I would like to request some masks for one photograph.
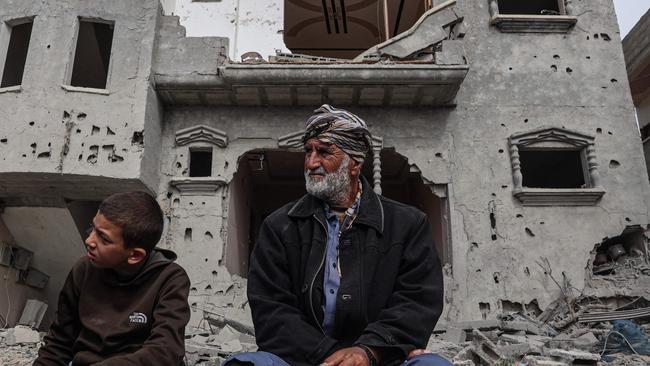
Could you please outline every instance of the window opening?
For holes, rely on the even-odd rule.
[[[304,177],[304,153],[287,150],[265,150],[251,150],[239,158],[237,171],[229,185],[229,196],[225,263],[230,273],[245,276],[248,272],[249,257],[255,244],[263,220],[272,212],[288,203],[296,200],[306,193]],[[449,247],[448,206],[447,198],[436,196],[430,187],[425,185],[420,173],[411,168],[406,158],[392,149],[383,149],[381,153],[382,161],[382,188],[384,196],[419,208],[428,216],[431,226],[437,251],[443,264],[451,261],[451,252]],[[372,159],[366,159],[362,172],[368,181],[372,183]],[[262,165],[259,156],[265,156]]]
[[[558,0],[529,0],[525,1],[517,0],[498,0],[499,14],[515,14],[538,15],[557,15],[561,14],[560,8]]]
[[[285,1],[284,20],[284,40],[287,47],[294,53],[314,56],[352,59],[371,47],[411,28],[425,12],[433,7],[431,1],[427,0],[420,1],[392,0],[361,1],[347,0],[301,1]]]
[[[190,177],[207,177],[211,176],[212,168],[212,150],[190,150],[190,164],[189,173]]]
[[[113,23],[87,21],[81,20],[79,24],[79,30],[70,85],[75,86],[102,89],[106,88],[114,28]]]
[[[578,150],[519,150],[519,156],[523,178],[523,186],[530,188],[583,188],[586,186],[582,153]]]
[[[14,25],[10,27],[10,37],[0,87],[5,87],[21,85],[27,56],[32,29],[33,21]]]

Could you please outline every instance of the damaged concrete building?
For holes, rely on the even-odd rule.
[[[650,11],[648,11],[640,19],[623,41],[623,48],[632,96],[637,112],[637,119],[639,126],[645,154],[646,164],[650,161],[650,40],[647,35],[650,30]]]
[[[101,199],[114,192],[138,189],[156,194],[166,214],[165,234],[160,246],[174,250],[192,279],[193,326],[210,313],[245,329],[251,325],[245,292],[248,258],[261,222],[268,213],[304,193],[300,136],[307,116],[323,102],[347,108],[365,118],[374,134],[373,154],[363,171],[378,193],[421,208],[430,219],[445,271],[446,301],[441,323],[495,318],[501,312],[519,308],[539,315],[561,292],[553,277],[564,279],[577,289],[591,288],[601,296],[648,294],[648,285],[632,290],[605,279],[614,271],[614,259],[623,256],[648,258],[645,230],[649,222],[650,190],[612,0],[541,0],[522,2],[504,0],[396,1],[274,1],[248,18],[243,6],[256,7],[259,2],[240,1],[165,1],[137,0],[42,2],[18,0],[0,0],[0,182],[2,254],[0,268],[9,297],[0,296],[0,313],[15,325],[28,297],[49,303],[43,326],[51,320],[59,290],[71,265],[84,253],[82,239]],[[236,18],[213,17],[228,33],[189,38],[182,23],[191,20],[190,7],[195,13],[226,10]],[[238,39],[258,37],[281,43],[264,48],[281,50],[268,59],[242,48],[231,52]]]

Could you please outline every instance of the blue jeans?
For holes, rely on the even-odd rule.
[[[232,356],[225,360],[222,366],[233,366],[235,360],[245,364],[250,364],[256,366],[291,366],[279,357],[271,353],[260,351],[258,352],[250,352],[237,354]],[[450,362],[436,354],[422,354],[404,362],[402,366],[453,366]]]

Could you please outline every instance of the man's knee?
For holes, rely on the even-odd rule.
[[[423,354],[412,358],[404,363],[404,366],[453,366],[453,364],[449,361],[436,354]]]

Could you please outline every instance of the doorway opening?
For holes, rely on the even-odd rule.
[[[304,153],[299,151],[272,149],[260,149],[247,152],[239,159],[237,171],[230,183],[225,258],[225,263],[230,273],[246,277],[251,253],[263,220],[272,212],[286,204],[299,198],[306,193],[304,185],[303,169]],[[417,207],[428,216],[439,256],[442,264],[451,262],[449,246],[449,209],[444,187],[425,184],[417,168],[410,166],[406,158],[391,149],[383,149],[381,153],[382,169],[382,190],[385,197]],[[372,161],[367,158],[362,173],[372,185]]]

